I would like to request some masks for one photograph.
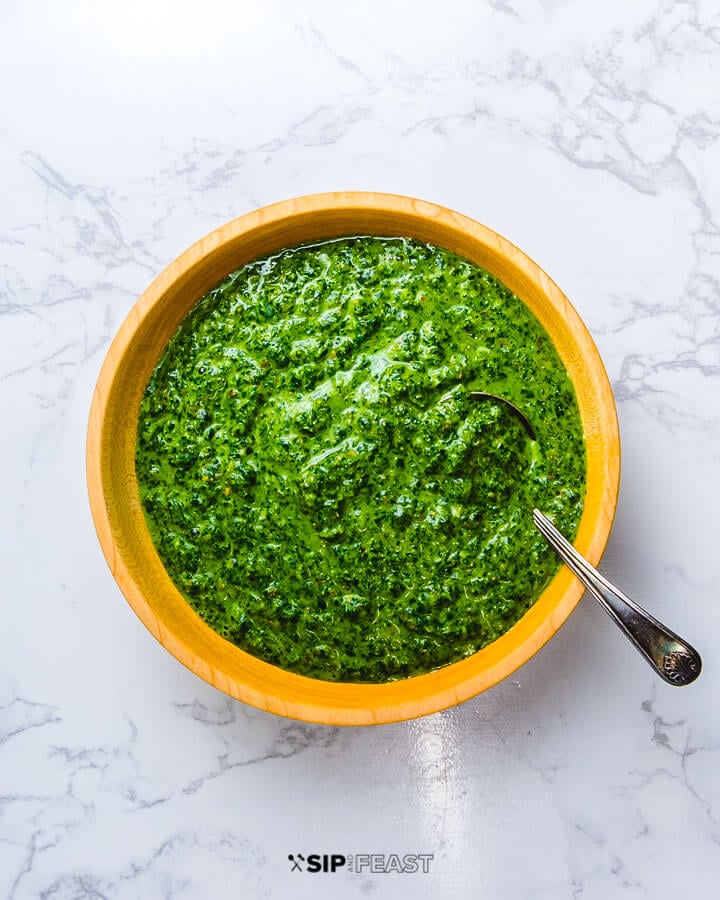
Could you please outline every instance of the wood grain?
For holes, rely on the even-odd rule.
[[[536,603],[510,631],[474,656],[425,675],[381,685],[330,683],[289,673],[245,653],[212,631],[192,610],[167,575],[151,541],[141,508],[134,465],[137,417],[143,391],[166,344],[192,306],[230,271],[253,259],[290,246],[328,238],[360,234],[411,237],[445,247],[486,268],[520,296],[548,331],[574,383],[586,438],[588,474],[585,506],[575,545],[593,565],[599,562],[612,526],[619,484],[620,456],[617,417],[611,388],[601,358],[584,324],[560,289],[529,257],[494,231],[460,214],[420,200],[387,194],[346,192],[308,196],[265,207],[226,224],[192,246],[161,273],[134,306],[111,345],[100,374],[91,407],[87,443],[87,475],[91,509],[100,543],[113,575],[132,608],[158,641],[189,669],[227,694],[267,711],[304,720],[337,725],[380,724],[424,715],[463,701],[491,687],[529,659],[561,627],[584,591],[568,570],[563,567]]]

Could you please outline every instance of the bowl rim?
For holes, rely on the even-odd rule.
[[[585,589],[563,566],[528,612],[500,638],[470,657],[422,675],[382,684],[327,682],[291,673],[257,659],[219,636],[197,616],[165,573],[146,527],[134,473],[134,444],[138,411],[127,398],[134,375],[131,361],[153,371],[160,332],[171,335],[190,309],[224,275],[248,261],[289,246],[356,234],[403,235],[437,244],[481,263],[516,293],[537,316],[554,342],[574,383],[585,431],[588,464],[585,507],[574,545],[594,566],[599,562],[608,539],[616,509],[620,472],[620,451],[617,413],[610,383],[598,350],[583,321],[560,289],[532,259],[500,234],[464,215],[427,201],[395,194],[351,191],[306,195],[257,209],[220,226],[192,245],[164,269],[133,305],[107,351],[92,399],[86,443],[86,473],[91,512],[100,544],[112,574],[129,604],[154,637],[187,668],[228,695],[274,714],[329,725],[381,724],[418,717],[453,706],[492,687],[530,659],[556,633],[578,603]],[[241,260],[217,277],[229,258]],[[288,243],[288,234],[307,234],[305,239]],[[275,251],[253,252],[259,247],[273,247]]]

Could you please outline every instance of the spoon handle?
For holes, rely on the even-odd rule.
[[[693,647],[658,621],[610,583],[592,566],[583,558],[542,512],[534,508],[533,519],[536,527],[566,565],[596,599],[660,676],[667,682],[676,686],[683,686],[691,683],[699,676],[702,665],[700,656]]]

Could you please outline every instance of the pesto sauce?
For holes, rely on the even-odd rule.
[[[358,237],[291,249],[241,267],[205,296],[183,322],[158,363],[142,399],[137,436],[137,476],[148,527],[167,572],[194,609],[215,631],[251,654],[290,671],[332,681],[381,682],[423,673],[473,654],[509,629],[537,598],[558,568],[557,559],[533,526],[531,511],[537,505],[572,539],[582,512],[586,470],[583,434],[573,386],[547,334],[520,299],[486,271],[448,251],[409,239]],[[468,398],[472,389],[502,395],[522,410],[537,430],[533,443],[516,417],[500,402]]]

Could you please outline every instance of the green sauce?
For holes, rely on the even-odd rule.
[[[524,304],[491,274],[450,252],[407,239],[358,237],[292,249],[248,264],[228,277],[197,304],[173,337],[152,376],[141,404],[137,443],[137,475],[148,528],[170,577],[200,616],[221,635],[261,659],[297,673],[333,681],[381,682],[426,672],[472,654],[506,632],[535,601],[558,568],[558,561],[532,525],[532,507],[543,509],[571,539],[581,516],[586,474],[583,433],[572,384],[547,334]],[[521,409],[536,429],[537,441],[531,441],[519,420],[501,402],[470,399],[473,389],[501,395]]]

